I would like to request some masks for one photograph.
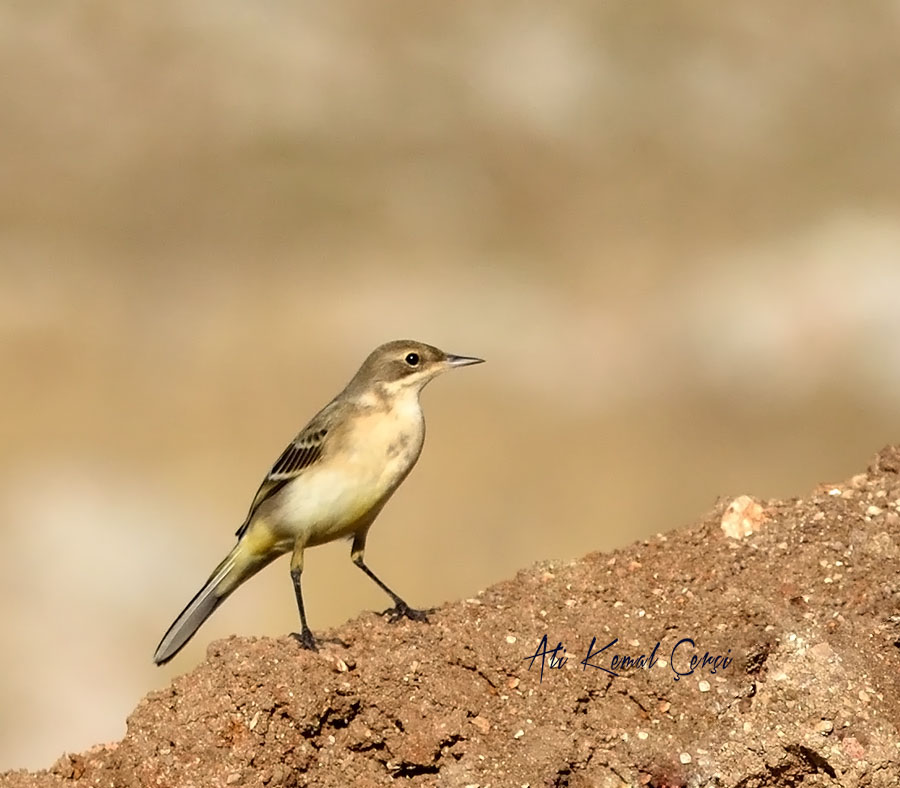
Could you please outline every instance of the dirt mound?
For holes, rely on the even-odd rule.
[[[894,786],[900,783],[900,572],[900,448],[885,449],[866,472],[839,486],[821,488],[804,500],[782,502],[724,501],[704,522],[610,554],[592,554],[576,562],[539,565],[472,598],[432,612],[430,624],[391,623],[371,612],[325,635],[321,654],[306,653],[292,640],[231,638],[211,644],[207,661],[138,704],[122,742],[61,758],[47,773],[10,772],[0,777],[1,786],[364,786],[389,784],[467,786],[772,786]]]

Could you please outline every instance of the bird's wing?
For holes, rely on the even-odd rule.
[[[259,505],[290,481],[298,477],[306,469],[314,465],[320,458],[328,437],[333,408],[330,404],[310,421],[281,454],[265,477],[254,498],[244,522],[235,534],[240,538],[244,534]]]

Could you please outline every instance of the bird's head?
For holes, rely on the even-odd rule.
[[[449,354],[431,345],[411,340],[397,340],[378,346],[367,358],[348,387],[363,390],[376,389],[387,396],[396,396],[407,391],[419,391],[431,380],[438,375],[453,368],[482,363],[483,359]]]

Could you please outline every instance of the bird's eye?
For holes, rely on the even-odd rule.
[[[405,360],[409,366],[414,367],[418,365],[420,360],[419,355],[415,353],[410,353],[406,355]]]

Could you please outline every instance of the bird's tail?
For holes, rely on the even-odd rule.
[[[171,625],[160,642],[153,657],[155,664],[161,665],[173,658],[232,591],[274,559],[279,554],[258,555],[249,550],[245,540],[241,540],[211,574],[208,580]]]

